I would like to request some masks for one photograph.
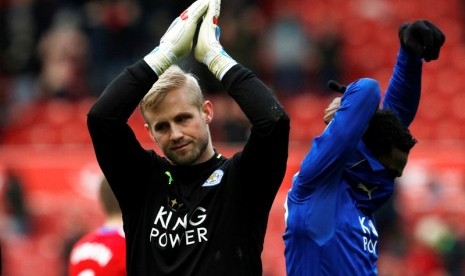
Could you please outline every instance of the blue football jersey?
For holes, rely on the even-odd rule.
[[[379,237],[373,212],[389,199],[393,192],[394,179],[368,150],[361,139],[372,116],[379,107],[391,109],[399,116],[404,125],[408,126],[415,116],[420,98],[422,60],[408,54],[405,50],[401,48],[387,91],[383,99],[379,85],[375,80],[366,78],[358,80],[350,84],[342,97],[340,107],[322,134],[312,141],[311,149],[302,162],[300,169],[293,178],[292,187],[288,193],[285,205],[286,211],[285,216],[286,230],[284,235],[287,275],[378,275],[377,266]]]

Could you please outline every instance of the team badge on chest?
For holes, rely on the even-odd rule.
[[[220,183],[222,178],[224,174],[223,170],[217,170],[215,171],[214,171],[202,186],[205,187],[214,186]]]

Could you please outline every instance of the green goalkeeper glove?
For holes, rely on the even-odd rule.
[[[219,41],[220,33],[220,29],[218,25],[218,19],[220,12],[221,0],[210,0],[209,7],[201,25],[196,46],[195,45],[194,54],[196,59],[206,65],[213,74],[215,75],[217,79],[221,80],[227,71],[237,63],[237,62],[226,53]]]
[[[209,0],[197,0],[175,19],[162,37],[158,46],[150,53],[143,58],[152,69],[159,76],[169,67],[180,58],[186,56],[191,51],[193,43],[193,39],[198,23],[207,10],[209,4]]]

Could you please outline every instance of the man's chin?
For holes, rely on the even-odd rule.
[[[170,156],[170,160],[177,165],[189,165],[193,164],[195,160],[193,160],[191,156],[188,155],[184,155],[177,154]]]

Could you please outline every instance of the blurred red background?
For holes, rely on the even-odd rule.
[[[329,29],[341,38],[339,63],[344,69],[340,77],[341,82],[348,82],[360,77],[372,77],[379,81],[383,90],[387,87],[398,49],[397,31],[401,22],[425,18],[435,22],[444,32],[447,38],[438,60],[423,65],[422,97],[417,116],[410,129],[419,142],[413,150],[404,174],[399,180],[391,208],[381,227],[387,229],[380,240],[379,275],[452,275],[448,267],[461,268],[465,262],[465,168],[465,96],[462,91],[465,86],[465,46],[464,42],[465,10],[462,1],[404,0],[377,1],[361,0],[315,0],[265,1],[252,1],[266,15],[263,23],[253,10],[247,12],[255,16],[253,24],[245,20],[223,20],[225,24],[224,35],[230,34],[238,27],[263,33],[284,13],[297,20],[304,30],[314,38],[322,37]],[[34,275],[61,276],[66,274],[67,251],[70,244],[83,233],[99,225],[104,220],[97,201],[96,190],[100,175],[86,127],[86,114],[96,95],[86,95],[78,98],[40,97],[25,101],[17,101],[8,106],[8,116],[2,116],[3,129],[0,147],[0,198],[5,202],[9,172],[16,173],[24,190],[25,203],[30,216],[30,227],[28,233],[20,232],[6,204],[0,204],[0,243],[2,251],[3,276],[24,276]],[[306,88],[298,93],[289,94],[274,87],[273,78],[268,69],[273,59],[269,55],[269,45],[258,43],[259,47],[252,54],[243,51],[238,61],[250,55],[258,75],[273,88],[291,116],[291,142],[287,173],[270,215],[263,257],[264,276],[285,276],[282,235],[284,231],[284,214],[283,205],[292,175],[296,172],[303,157],[310,148],[310,141],[323,130],[322,114],[324,109],[334,95]],[[242,144],[226,142],[224,123],[229,119],[244,119],[231,100],[218,92],[207,96],[213,101],[215,112],[214,122],[211,126],[216,148],[226,156],[232,155]],[[25,80],[11,73],[5,74],[2,66],[0,73],[0,105],[11,91],[23,91],[14,85]],[[154,146],[145,132],[140,114],[136,112],[130,121],[139,139],[148,148]],[[6,22],[5,11],[24,4],[44,2],[34,1],[0,1],[0,17]],[[79,80],[69,80],[68,67],[53,67],[63,79],[52,79],[51,86],[64,83],[79,84]],[[238,37],[223,35],[225,48],[230,49],[227,44],[244,35],[238,31]],[[2,54],[0,61],[3,66],[7,60]],[[115,28],[126,22],[113,22]],[[80,52],[72,51],[71,60]],[[76,43],[74,39],[66,38],[66,42]],[[59,44],[61,50],[70,46]],[[82,50],[84,46],[78,43],[78,48]],[[108,72],[112,77],[118,72]],[[229,14],[222,11],[225,19]]]

